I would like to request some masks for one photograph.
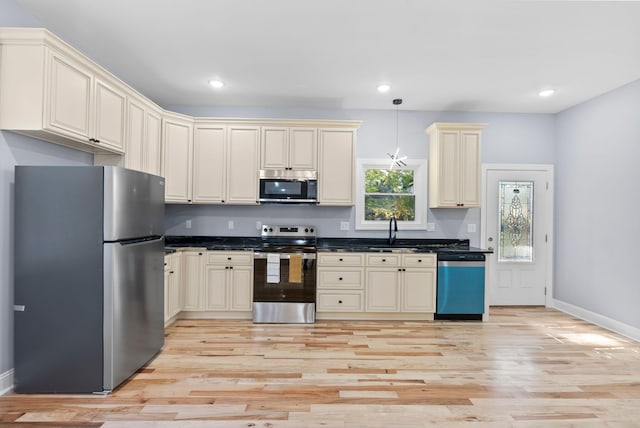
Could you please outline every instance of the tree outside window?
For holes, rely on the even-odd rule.
[[[385,169],[367,168],[365,174],[365,194],[364,198],[365,208],[365,220],[369,221],[380,220],[387,220],[393,217],[400,221],[415,221],[415,214],[414,173],[413,169]]]
[[[357,159],[357,172],[356,229],[369,230],[384,230],[388,228],[390,218],[395,216],[402,230],[421,230],[426,228],[426,160],[407,160],[407,167],[389,169],[389,161],[385,159]]]

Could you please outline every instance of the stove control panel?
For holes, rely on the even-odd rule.
[[[271,225],[263,225],[261,235],[263,237],[316,237],[315,227],[311,226],[293,226]]]

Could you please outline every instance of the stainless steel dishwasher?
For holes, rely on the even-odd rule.
[[[481,253],[438,253],[437,289],[436,310],[435,319],[448,319],[481,320],[485,309],[485,255]]]

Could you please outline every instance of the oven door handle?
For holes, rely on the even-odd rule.
[[[291,254],[292,255],[301,255],[303,260],[315,260],[316,258],[316,253],[279,253],[281,261],[283,259],[290,259]],[[254,259],[267,259],[268,254],[273,254],[275,253],[261,252],[254,252]]]

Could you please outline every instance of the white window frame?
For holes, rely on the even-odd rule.
[[[365,196],[365,171],[368,169],[389,169],[390,165],[390,159],[356,159],[356,217],[355,226],[356,230],[386,230],[389,226],[389,220],[364,220],[365,210],[364,198]],[[427,160],[406,160],[407,166],[402,168],[394,166],[394,169],[414,169],[415,221],[404,221],[398,220],[398,228],[404,230],[426,230],[427,218]]]

